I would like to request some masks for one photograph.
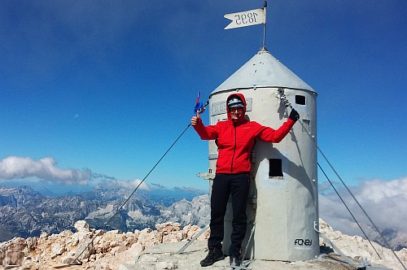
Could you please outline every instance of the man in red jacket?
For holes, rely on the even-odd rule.
[[[290,114],[288,120],[276,130],[269,127],[263,126],[256,122],[245,119],[246,105],[246,100],[242,93],[233,93],[226,99],[228,120],[220,121],[214,125],[204,126],[198,112],[191,120],[191,124],[199,135],[202,140],[215,140],[218,147],[218,158],[216,166],[216,175],[213,181],[211,199],[211,207],[210,236],[208,242],[208,246],[209,250],[208,254],[200,263],[202,267],[209,266],[220,260],[224,259],[222,248],[222,242],[224,235],[224,217],[229,196],[231,193],[232,201],[233,217],[232,226],[231,243],[229,252],[230,256],[230,264],[238,267],[241,263],[241,246],[245,235],[247,223],[246,212],[246,205],[250,182],[250,176],[251,165],[250,154],[257,138],[267,142],[280,142],[288,133],[294,124],[299,118],[299,114],[293,109]]]

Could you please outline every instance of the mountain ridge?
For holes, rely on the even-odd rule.
[[[110,217],[102,212],[108,208],[109,215],[115,211],[120,204],[127,198],[129,190],[128,186],[122,186],[111,184],[103,186],[96,186],[93,192],[86,192],[79,194],[60,196],[47,196],[40,193],[27,186],[14,188],[8,187],[0,187],[0,242],[8,240],[14,237],[29,237],[38,236],[43,232],[53,234],[73,229],[73,224],[78,220],[85,220],[98,229],[118,229],[122,231],[130,231],[154,226],[158,223],[165,221],[170,215],[161,216],[161,212],[168,212],[167,209],[182,199],[192,201],[194,197],[204,194],[204,192],[199,190],[183,188],[172,189],[161,186],[151,186],[147,189],[140,189],[120,211],[120,215],[110,224],[105,224]],[[179,213],[179,217],[171,218],[175,221],[182,220],[185,213]],[[139,221],[140,216],[145,218]],[[192,220],[199,220],[197,217]]]

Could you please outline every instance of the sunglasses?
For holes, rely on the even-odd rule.
[[[235,108],[229,108],[229,111],[232,112],[243,112],[243,108],[239,107]]]

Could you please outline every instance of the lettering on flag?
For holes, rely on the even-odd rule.
[[[223,29],[230,29],[249,26],[254,25],[261,24],[265,24],[266,20],[265,17],[265,9],[255,9],[253,10],[245,11],[241,12],[226,14],[223,16],[227,19],[231,20],[231,22]]]

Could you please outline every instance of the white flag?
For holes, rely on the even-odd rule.
[[[231,20],[230,24],[225,27],[224,29],[230,29],[249,26],[254,25],[261,24],[265,24],[266,22],[266,18],[265,9],[256,9],[252,10],[234,13],[224,15],[225,18]]]

